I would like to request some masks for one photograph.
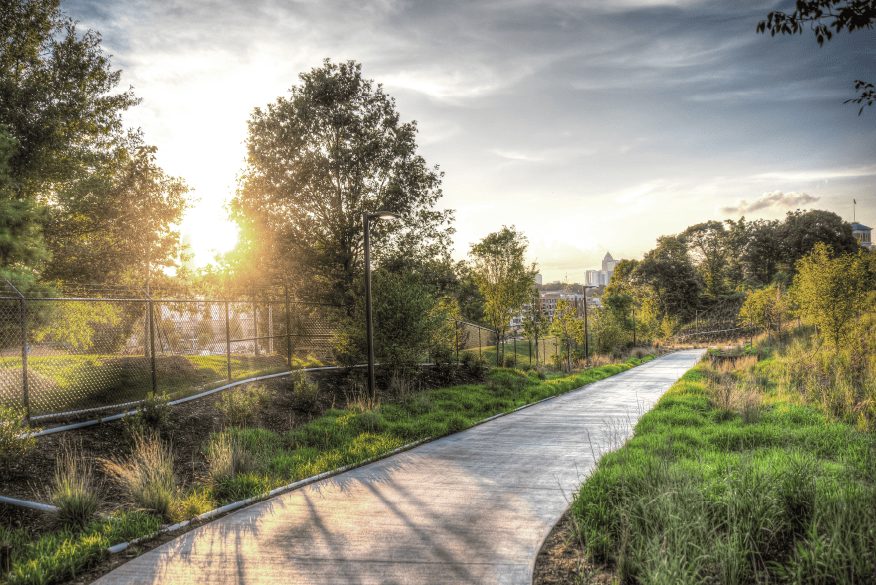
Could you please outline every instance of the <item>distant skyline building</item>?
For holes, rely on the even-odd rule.
[[[540,273],[535,275],[535,281],[536,285],[541,286],[543,283],[543,278],[541,274]]]
[[[609,286],[613,273],[620,260],[615,260],[611,255],[608,251],[602,261],[602,270],[586,270],[586,285],[591,286]]]

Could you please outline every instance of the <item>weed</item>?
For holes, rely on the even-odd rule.
[[[93,477],[93,463],[85,458],[81,449],[66,443],[56,461],[54,481],[54,487],[51,491],[51,503],[59,508],[57,518],[61,525],[79,529],[88,524],[96,512],[100,501],[97,492]]]
[[[127,493],[132,502],[140,508],[154,513],[164,518],[170,518],[178,495],[177,482],[173,469],[173,461],[170,449],[162,443],[156,433],[134,436],[134,444],[131,454],[125,459],[100,459],[108,475],[118,481]]]

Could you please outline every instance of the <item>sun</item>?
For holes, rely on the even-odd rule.
[[[193,209],[185,218],[180,227],[183,243],[189,246],[187,252],[194,255],[192,262],[194,268],[199,268],[214,262],[216,255],[231,250],[236,244],[238,240],[238,227],[227,219],[221,209],[217,210],[205,209]]]

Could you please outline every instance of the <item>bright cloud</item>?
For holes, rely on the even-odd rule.
[[[792,192],[784,195],[781,190],[768,193],[765,193],[760,197],[750,202],[744,199],[737,200],[735,205],[719,207],[718,210],[721,214],[726,214],[730,215],[751,213],[766,209],[774,209],[782,207],[789,208],[798,208],[818,201],[821,197],[814,197],[804,193],[800,193]]]

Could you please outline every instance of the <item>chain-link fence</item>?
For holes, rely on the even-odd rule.
[[[5,278],[0,284],[0,404],[26,412],[30,418],[44,418],[77,411],[105,409],[143,400],[149,393],[166,393],[175,399],[194,394],[231,381],[285,371],[309,357],[325,362],[333,360],[330,306],[292,301],[284,294],[244,301],[195,298],[163,298],[137,287],[68,287],[58,296],[36,291],[23,293]]]
[[[488,364],[493,365],[499,363],[503,365],[509,357],[518,365],[528,364],[532,365],[550,363],[552,355],[557,355],[561,350],[559,340],[555,337],[539,338],[536,342],[512,333],[499,340],[494,329],[466,321],[452,319],[454,330],[454,349],[457,361],[461,360],[465,353],[471,353],[486,360]]]

